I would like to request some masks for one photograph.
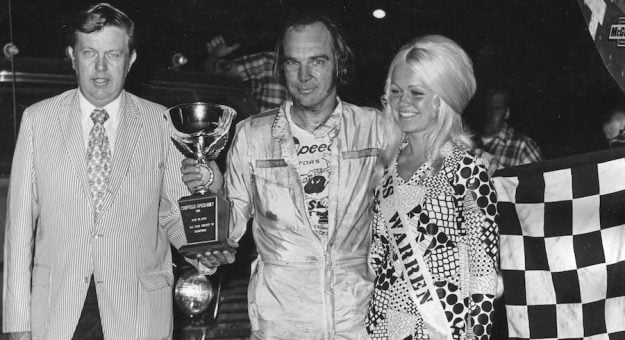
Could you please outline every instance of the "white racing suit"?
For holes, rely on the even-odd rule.
[[[252,230],[259,255],[254,264],[248,290],[249,310],[253,333],[251,339],[359,339],[367,335],[364,331],[364,319],[373,286],[373,275],[367,261],[370,246],[373,191],[381,178],[383,169],[382,153],[391,139],[391,121],[377,110],[359,107],[340,101],[330,119],[332,127],[326,123],[323,127],[331,137],[331,152],[328,209],[328,238],[320,238],[313,232],[305,206],[305,197],[297,170],[298,160],[285,110],[290,110],[292,103],[288,100],[281,107],[246,119],[238,124],[236,134],[230,149],[225,179],[227,196],[232,204],[230,228],[230,237],[237,240],[245,233],[248,220],[253,217]]]

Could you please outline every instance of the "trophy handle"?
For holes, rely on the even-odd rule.
[[[179,151],[189,158],[194,158],[195,153],[194,155],[193,149],[192,151],[187,144],[181,141],[174,137],[171,137],[172,141]]]
[[[227,132],[223,134],[207,147],[206,146],[204,150],[206,153],[206,158],[212,160],[216,159],[227,144],[228,140],[228,136],[229,134]]]

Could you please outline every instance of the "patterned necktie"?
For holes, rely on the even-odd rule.
[[[103,109],[95,109],[90,116],[94,123],[93,127],[90,131],[89,136],[87,155],[88,163],[87,171],[89,183],[97,215],[101,210],[105,191],[109,182],[111,154],[108,138],[103,124],[109,117],[108,113]]]

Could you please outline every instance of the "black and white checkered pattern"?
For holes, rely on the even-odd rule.
[[[503,170],[493,177],[499,200],[498,209],[501,219],[499,224],[501,237],[500,251],[509,335],[509,339],[625,339],[625,158],[625,148],[605,151]]]

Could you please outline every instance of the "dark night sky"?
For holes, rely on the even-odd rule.
[[[259,0],[178,0],[122,1],[109,1],[128,13],[137,23],[139,30],[139,59],[135,66],[147,70],[167,67],[172,54],[180,51],[191,59],[185,70],[201,72],[201,63],[205,55],[205,43],[214,35],[223,34],[229,43],[239,42],[243,46],[235,55],[271,49],[283,18],[290,9],[306,4],[325,9],[337,17],[356,55],[357,63],[355,82],[342,93],[342,97],[358,104],[377,105],[387,67],[394,52],[410,38],[427,33],[440,33],[456,40],[473,57],[478,83],[482,86],[493,81],[503,81],[511,86],[515,99],[512,116],[512,124],[535,139],[549,158],[603,149],[599,121],[602,105],[621,92],[606,70],[589,34],[577,0],[441,0],[337,0],[315,1]],[[63,58],[64,43],[61,31],[67,15],[86,2],[75,0],[12,0],[13,39],[20,49],[20,57],[40,57]],[[9,18],[5,1],[0,9],[0,43],[9,42]],[[388,14],[384,20],[374,20],[370,14],[375,4],[382,4]],[[471,120],[471,112],[466,112],[467,120]]]

